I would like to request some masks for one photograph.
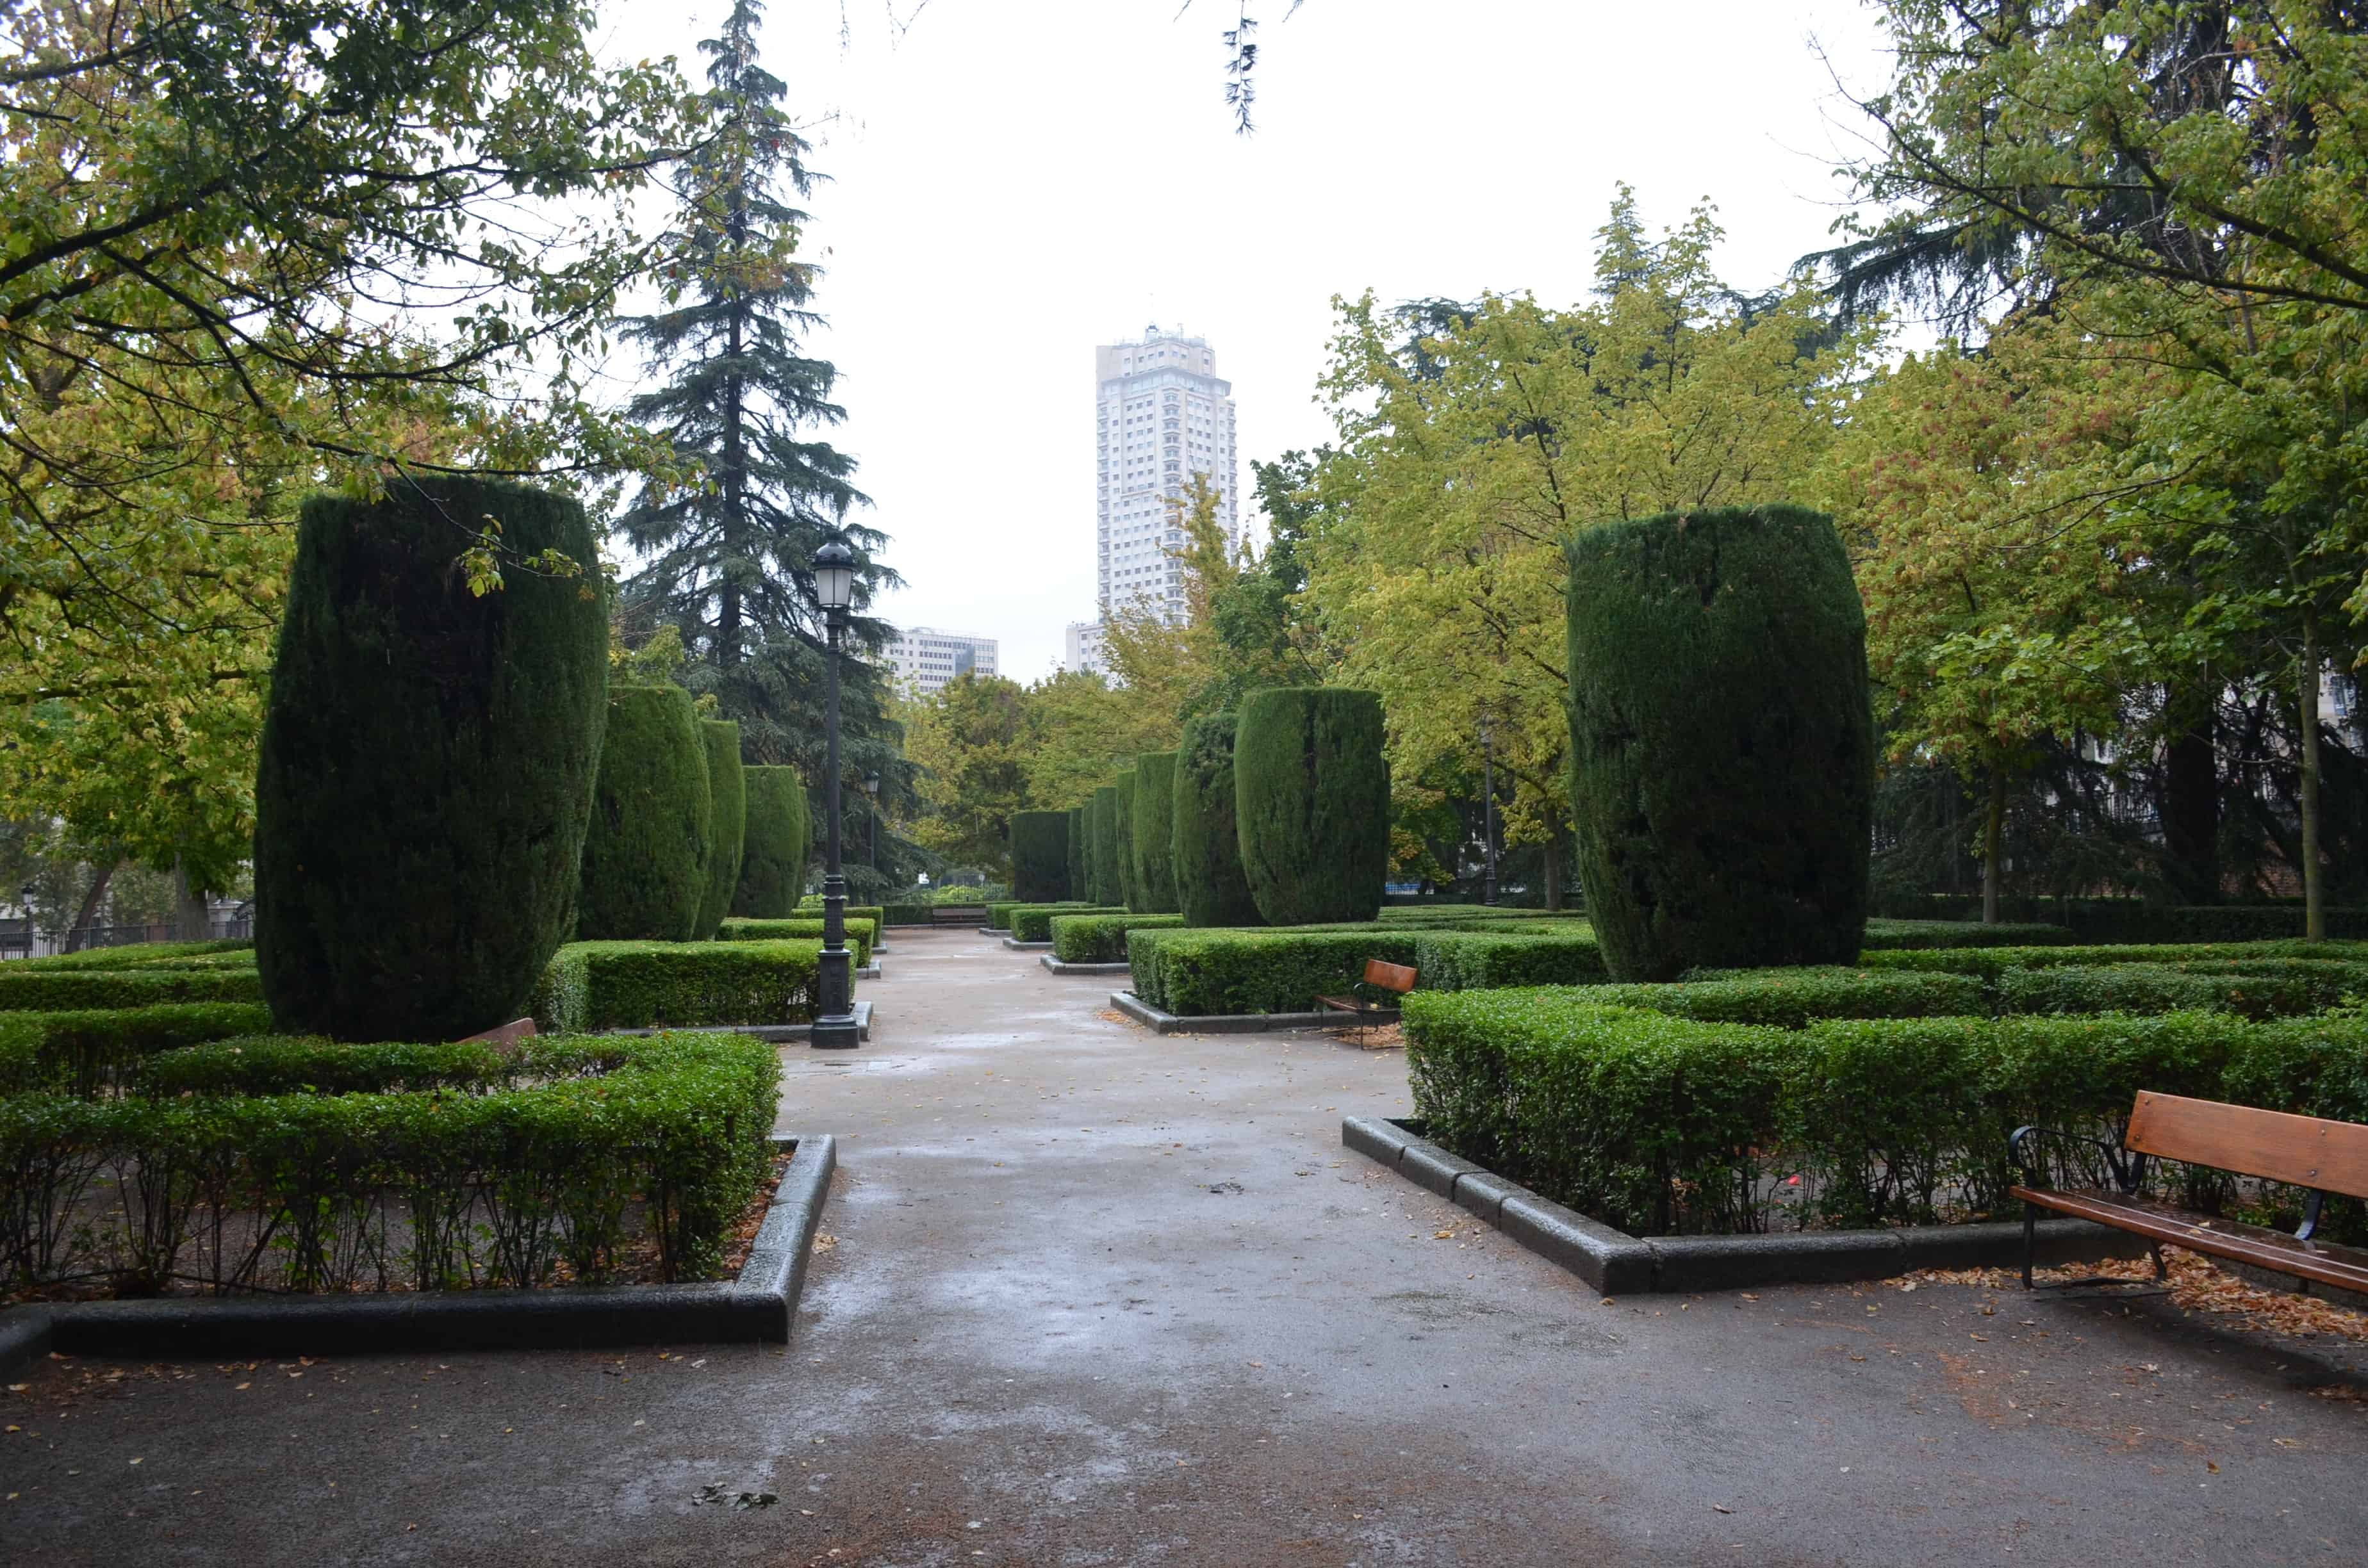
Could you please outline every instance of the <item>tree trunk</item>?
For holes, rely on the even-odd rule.
[[[2006,801],[2006,778],[2002,768],[1993,767],[1989,775],[1989,788],[1984,832],[1982,902],[1982,924],[1996,926],[2000,920],[2002,830]]]
[[[1543,892],[1546,910],[1559,913],[1564,907],[1562,835],[1558,831],[1550,833],[1542,848]]]
[[[2320,855],[2320,789],[2319,707],[2321,676],[2316,611],[2306,604],[2302,615],[2303,642],[2298,682],[2300,714],[2300,830],[2306,940],[2325,939],[2324,888]]]
[[[2165,696],[2169,733],[2160,809],[2169,878],[2180,903],[2199,904],[2218,903],[2222,895],[2217,846],[2220,804],[2214,732],[2216,692],[2207,671],[2198,671],[2190,681],[2173,684]]]
[[[210,904],[205,890],[191,881],[185,860],[176,860],[175,869],[176,894],[174,929],[176,940],[203,941],[211,937]]]
[[[117,862],[110,860],[96,865],[94,877],[68,929],[64,950],[69,953],[82,950],[86,945],[88,930],[104,898]]]

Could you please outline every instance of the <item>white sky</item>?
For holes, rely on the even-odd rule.
[[[852,455],[906,586],[882,608],[893,621],[997,637],[1003,674],[1029,682],[1057,666],[1065,623],[1094,613],[1093,347],[1139,335],[1149,321],[1207,336],[1235,392],[1244,492],[1250,460],[1326,439],[1330,426],[1313,400],[1337,294],[1402,298],[1526,290],[1556,305],[1579,301],[1591,282],[1592,234],[1623,178],[1656,230],[1708,198],[1729,233],[1721,266],[1736,287],[1764,287],[1826,238],[1843,195],[1830,165],[1858,146],[1859,121],[1833,90],[1832,73],[1862,95],[1887,77],[1872,13],[1857,0],[1667,0],[1643,6],[1558,0],[1309,0],[1287,21],[1288,0],[1261,0],[1256,136],[1238,137],[1222,98],[1227,0],[932,0],[900,31],[878,1],[770,0],[764,56],[817,142],[809,248],[828,268],[816,302],[831,324],[814,346],[838,366],[848,420],[831,437]],[[695,44],[728,12],[727,0],[631,1],[606,13],[612,54],[675,55],[704,85]]]

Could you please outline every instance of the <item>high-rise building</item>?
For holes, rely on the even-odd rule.
[[[1190,475],[1199,474],[1220,494],[1219,517],[1229,540],[1237,537],[1235,411],[1230,384],[1215,376],[1212,350],[1203,338],[1162,331],[1154,324],[1139,341],[1097,347],[1098,599],[1102,617],[1139,601],[1173,622],[1187,613],[1180,562],[1167,553],[1185,544],[1181,530],[1173,527],[1168,502],[1186,496]]]
[[[1062,666],[1064,670],[1083,673],[1102,673],[1107,667],[1103,621],[1098,620],[1070,622],[1066,628],[1065,649]]]
[[[900,682],[916,694],[928,697],[962,674],[974,673],[984,677],[997,675],[998,642],[996,639],[967,636],[923,627],[898,630],[884,651]]]

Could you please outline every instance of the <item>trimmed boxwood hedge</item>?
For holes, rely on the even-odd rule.
[[[103,1090],[127,1090],[133,1086],[142,1063],[158,1053],[205,1041],[270,1031],[269,1009],[257,1001],[172,1003],[119,1009],[0,1013],[0,1094],[50,1091],[87,1097]]]
[[[1082,902],[1090,900],[1091,885],[1086,859],[1087,837],[1085,810],[1081,807],[1069,809],[1064,814],[1067,820],[1064,853],[1067,881],[1067,898]]]
[[[728,914],[747,918],[782,918],[794,913],[802,897],[813,837],[805,787],[795,769],[788,767],[747,767],[744,771],[746,815],[742,866]]]
[[[1381,701],[1374,692],[1329,687],[1276,687],[1252,692],[1241,702],[1234,747],[1236,830],[1246,881],[1265,922],[1277,926],[1372,920],[1380,907],[1390,858],[1390,789]]]
[[[847,921],[870,920],[876,929],[885,927],[885,911],[891,906],[880,905],[860,905],[849,903],[844,906],[843,915]],[[824,916],[823,902],[819,896],[802,900],[794,911],[785,918],[803,920],[821,920]]]
[[[304,501],[263,722],[256,781],[255,906],[261,982],[282,1028],[355,1040],[465,1036],[517,1015],[553,950],[573,931],[578,864],[606,723],[608,620],[594,533],[580,506],[565,497],[494,482],[401,476],[372,503],[319,494]],[[460,556],[481,544],[488,521],[498,522],[503,551],[525,557],[553,550],[579,565],[580,577],[512,571],[500,593],[472,594]]]
[[[1416,967],[1419,988],[1440,990],[1601,981],[1604,973],[1597,944],[1586,930],[1544,934],[1438,931],[1370,925],[1337,928],[1144,930],[1128,939],[1133,993],[1148,1005],[1178,1016],[1293,1013],[1312,1011],[1318,994],[1345,994],[1360,985],[1365,962],[1373,960]]]
[[[194,942],[172,942],[85,949],[78,952],[8,960],[0,973],[42,972],[67,970],[115,970],[163,968],[256,967],[253,941],[246,939],[223,939]]]
[[[746,806],[745,767],[742,758],[739,725],[734,721],[700,720],[699,728],[704,744],[712,811],[708,842],[707,874],[693,935],[695,940],[712,939],[727,913],[738,885],[746,835]]]
[[[1841,1226],[1912,1223],[2005,1210],[2007,1134],[2026,1122],[2113,1134],[2142,1087],[2351,1120],[2368,1120],[2368,1020],[2351,1013],[2258,1024],[2227,1014],[2180,1013],[2157,1017],[1826,1018],[1798,1029],[1702,1021],[1606,999],[1606,990],[1558,989],[1412,994],[1404,1008],[1415,1107],[1431,1136],[1501,1175],[1634,1233],[1756,1231],[1770,1220],[1763,1199],[1770,1178],[1791,1171],[1808,1177],[1813,1221]],[[2161,1175],[2186,1201],[2213,1200],[2220,1178],[2174,1167]],[[2362,1230],[2360,1205],[2328,1205],[2344,1230]],[[1634,1003],[1665,987],[1615,987]],[[2064,1180],[2093,1180],[2093,1173],[2064,1170]]]
[[[1867,910],[1874,742],[1866,668],[1864,612],[1840,539],[1826,517],[1797,506],[1770,506],[1659,516],[1587,529],[1565,540],[1572,796],[1581,884],[1611,973],[1624,980],[1671,980],[1691,968],[1850,962],[1860,951]]]
[[[1178,909],[1192,927],[1241,927],[1264,923],[1244,873],[1236,817],[1234,759],[1236,721],[1231,713],[1195,718],[1185,726],[1174,769],[1171,858]]]
[[[2198,906],[2158,904],[2130,897],[2066,899],[2009,896],[2000,903],[2009,920],[2047,922],[2069,928],[2075,941],[2085,943],[2210,943],[2294,938],[2303,935],[2304,913],[2300,902]],[[1880,901],[1879,912],[1912,919],[1970,924],[1978,920],[1982,902],[1977,895],[1911,895]],[[2368,939],[2368,907],[2334,908],[2324,911],[2328,937],[2346,939]]]
[[[1138,887],[1133,846],[1133,805],[1137,774],[1131,768],[1116,776],[1113,798],[1113,850],[1116,860],[1120,903],[1137,913],[1162,913],[1145,903],[1143,891]]]
[[[689,693],[678,686],[618,686],[609,692],[608,728],[581,863],[576,934],[579,940],[688,941],[695,935],[707,886],[707,863],[713,812],[704,740]]]
[[[1136,928],[1181,926],[1181,915],[1129,913],[1109,915],[1054,915],[1050,921],[1050,938],[1053,944],[1053,957],[1063,962],[1118,962],[1127,959],[1127,932]]]
[[[2068,946],[2076,940],[2071,931],[2060,926],[2029,923],[1985,925],[1959,922],[1870,918],[1866,923],[1863,944],[1866,949],[1960,949],[1966,948]]]
[[[1113,785],[1096,788],[1088,809],[1090,898],[1098,904],[1123,907],[1125,901],[1120,877],[1117,790]]]
[[[818,917],[800,916],[778,920],[728,919],[722,924],[715,940],[726,942],[791,940],[821,942],[825,936],[825,921]],[[875,920],[849,915],[844,921],[844,940],[855,953],[858,967],[869,962],[869,951],[877,942],[878,925]]]
[[[1125,914],[1122,909],[1074,903],[1064,903],[1052,905],[1024,905],[1015,907],[1011,913],[1010,928],[1014,939],[1025,942],[1048,942],[1052,940],[1050,922],[1056,917],[1076,915]]]
[[[1996,977],[2010,969],[2036,969],[2066,965],[2238,963],[2255,965],[2277,962],[2317,964],[2368,962],[2368,942],[2306,941],[2295,939],[2244,943],[2078,946],[1975,949],[1896,949],[1866,952],[1859,960],[1861,967],[1941,971]]]
[[[176,1002],[253,1002],[266,1000],[264,977],[254,968],[106,970],[89,969],[32,970],[12,963],[0,968],[0,1012],[139,1008]]]
[[[1017,812],[1010,820],[1009,836],[1013,868],[1012,897],[1019,902],[1057,902],[1071,897],[1067,866],[1068,844],[1068,814],[1064,812]]]
[[[643,1039],[533,1038],[508,1051],[450,1045],[353,1045],[289,1038],[189,1047],[147,1059],[158,1096],[19,1094],[0,1097],[0,1167],[17,1176],[17,1201],[0,1205],[0,1276],[14,1286],[102,1276],[151,1294],[169,1284],[209,1290],[297,1292],[545,1285],[564,1267],[572,1281],[597,1284],[616,1275],[635,1245],[634,1204],[665,1278],[712,1278],[741,1215],[768,1171],[780,1072],[773,1045],[729,1035],[674,1034]],[[123,1223],[92,1228],[74,1208],[105,1173],[131,1163],[140,1174],[115,1189]],[[217,1226],[271,1239],[271,1245],[210,1245]]]
[[[1148,912],[1176,912],[1178,908],[1172,846],[1177,753],[1141,754],[1137,756],[1131,813],[1131,848],[1135,887],[1142,907]]]
[[[569,944],[556,954],[534,996],[532,1012],[540,1028],[564,1033],[625,1028],[796,1024],[813,1021],[821,943],[808,939],[678,944],[642,942],[586,942]]]

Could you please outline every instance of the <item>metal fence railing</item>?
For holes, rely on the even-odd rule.
[[[173,926],[160,922],[92,926],[63,932],[37,932],[28,917],[0,919],[0,960],[177,940]],[[249,912],[211,921],[208,935],[212,939],[247,939],[253,936],[253,917]]]

